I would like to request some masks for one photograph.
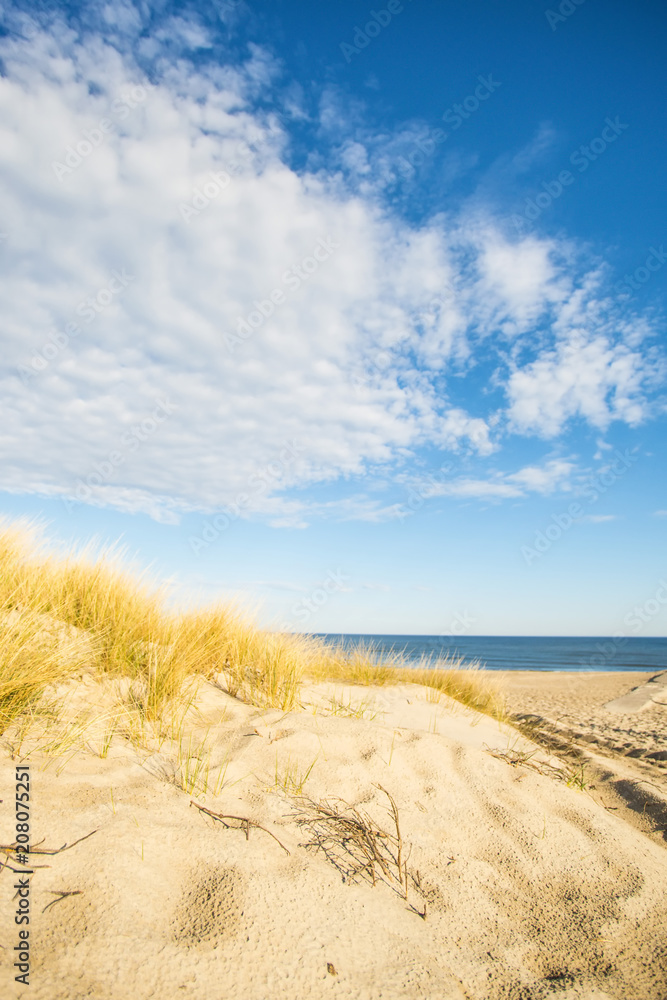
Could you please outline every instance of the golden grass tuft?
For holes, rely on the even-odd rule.
[[[377,650],[371,645],[357,647],[351,654],[340,648],[327,648],[320,645],[311,650],[305,673],[312,681],[333,681],[366,686],[410,683],[424,686],[434,692],[428,700],[436,701],[444,694],[468,707],[501,720],[506,718],[505,704],[498,678],[482,668],[478,662],[466,663],[461,656],[430,660],[426,658],[416,666],[407,667],[400,652],[394,652],[379,663]]]
[[[187,695],[194,677],[217,681],[232,695],[260,707],[277,707],[286,712],[298,707],[302,678],[366,685],[413,683],[424,685],[487,714],[502,717],[504,706],[487,672],[464,667],[460,660],[425,663],[416,669],[408,668],[398,652],[381,662],[372,646],[350,652],[330,647],[314,637],[259,630],[234,607],[222,605],[180,612],[166,610],[167,589],[125,564],[123,551],[116,549],[58,552],[44,542],[39,525],[28,521],[0,521],[0,733],[35,706],[45,690],[86,669],[99,676],[127,678],[132,711],[140,728],[163,720]]]
[[[43,616],[31,610],[18,613],[5,614],[0,622],[0,732],[4,731],[13,721],[33,707],[47,686],[57,684],[83,665],[81,658],[64,656],[57,633],[52,630],[45,629]]]
[[[402,682],[411,682],[425,686],[451,698],[468,707],[502,721],[506,719],[505,699],[500,689],[499,680],[476,663],[463,664],[461,660],[453,659],[452,661],[438,660],[432,668],[413,669],[401,669],[398,673]]]
[[[275,635],[257,629],[232,608],[221,606],[178,614],[165,611],[167,588],[151,585],[144,575],[124,568],[122,551],[104,549],[97,557],[92,547],[78,554],[54,555],[41,545],[37,526],[29,522],[0,523],[0,624],[3,630],[0,669],[0,711],[4,726],[45,687],[62,680],[85,664],[81,657],[68,664],[61,663],[62,630],[69,627],[89,640],[85,665],[100,673],[130,677],[138,683],[133,689],[135,705],[148,721],[159,718],[169,703],[179,696],[187,679],[195,675],[211,679],[221,674],[230,692],[255,704],[291,709],[297,704],[304,643],[297,636]]]

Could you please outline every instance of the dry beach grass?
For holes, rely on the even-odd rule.
[[[0,728],[4,728],[38,700],[44,688],[85,668],[100,676],[130,678],[133,704],[145,719],[154,723],[183,698],[193,678],[218,679],[229,693],[255,705],[289,709],[298,704],[302,678],[377,685],[414,679],[491,715],[503,713],[500,696],[484,672],[463,668],[461,660],[427,665],[416,674],[404,667],[398,654],[393,665],[377,665],[371,648],[348,655],[307,636],[272,633],[257,628],[232,607],[218,606],[171,614],[164,609],[167,590],[124,568],[120,552],[106,551],[95,558],[92,549],[77,555],[48,553],[34,524],[0,524],[0,610],[3,641],[0,662]]]

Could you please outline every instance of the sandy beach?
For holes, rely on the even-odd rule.
[[[310,684],[303,687],[299,712],[263,711],[240,702],[212,683],[204,683],[180,730],[181,752],[174,741],[130,740],[120,727],[109,740],[91,722],[76,753],[30,752],[32,844],[43,851],[74,845],[56,854],[32,854],[31,899],[31,995],[40,1000],[126,1000],[140,998],[215,1000],[240,995],[250,1000],[325,998],[458,998],[524,1000],[663,1000],[667,995],[667,844],[658,819],[631,806],[629,788],[650,788],[654,799],[665,802],[665,760],[627,756],[627,748],[665,747],[667,706],[658,704],[625,717],[602,707],[651,676],[608,674],[565,676],[524,672],[503,677],[510,714],[530,717],[540,742],[416,684],[373,688]],[[2,871],[3,997],[26,996],[6,961],[18,939],[12,884],[20,875]],[[96,718],[112,700],[112,686],[89,676],[61,687],[73,719],[88,707]],[[14,766],[27,754],[4,739],[1,798],[14,799]],[[187,790],[198,748],[205,739],[207,768],[224,780]],[[555,728],[574,743],[574,757],[551,754],[543,742]],[[2,813],[2,843],[13,842],[13,812]],[[362,870],[371,850],[377,859]],[[22,869],[9,851],[10,866]]]
[[[513,722],[544,746],[556,748],[575,764],[579,761],[595,781],[596,793],[606,808],[619,810],[629,822],[658,841],[664,840],[667,823],[667,674],[628,672],[602,673],[575,673],[516,671],[504,675],[503,684]]]

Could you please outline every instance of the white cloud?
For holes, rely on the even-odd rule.
[[[180,17],[175,16],[169,18],[163,27],[154,34],[157,40],[163,43],[175,41],[187,49],[193,50],[211,47],[211,41],[209,36],[202,26]]]
[[[559,459],[551,459],[542,466],[527,466],[514,473],[507,474],[497,473],[487,479],[467,477],[460,477],[447,482],[426,484],[420,491],[425,496],[432,497],[441,496],[495,500],[521,498],[533,493],[546,495],[559,491],[568,491],[574,467],[573,463]]]
[[[365,495],[353,495],[341,499],[322,502],[287,500],[277,497],[267,499],[266,505],[281,511],[278,515],[273,514],[269,523],[273,526],[282,527],[306,527],[311,519],[318,518],[339,521],[364,521],[370,523],[377,523],[404,518],[406,514],[406,507],[400,503],[384,504],[380,501],[370,498]]]
[[[508,481],[515,483],[529,491],[548,495],[558,489],[569,489],[569,481],[575,465],[571,462],[560,459],[551,459],[542,466],[526,466],[518,472],[507,476]]]
[[[133,5],[125,0],[114,0],[114,3],[108,3],[103,5],[101,12],[102,17],[105,23],[110,26],[116,28],[125,33],[137,33],[141,27],[141,19],[139,13]]]
[[[508,385],[510,426],[521,433],[555,434],[577,413],[601,428],[613,417],[634,424],[646,414],[643,362],[633,328],[618,328],[618,343],[596,318],[593,292],[573,310],[569,266],[556,244],[530,237],[509,244],[491,219],[437,218],[418,227],[402,220],[379,198],[396,165],[390,137],[373,149],[356,139],[340,143],[356,184],[348,185],[337,169],[296,172],[285,163],[289,137],[256,102],[269,96],[279,69],[267,51],[252,45],[246,62],[197,69],[184,58],[160,60],[160,46],[207,47],[210,37],[197,23],[175,17],[162,41],[156,30],[141,57],[155,60],[151,84],[137,64],[100,38],[80,39],[60,25],[27,41],[0,39],[5,74],[0,79],[0,202],[3,330],[2,395],[4,489],[83,497],[88,501],[173,521],[184,511],[217,509],[248,492],[256,498],[251,509],[277,525],[304,526],[311,512],[374,521],[400,516],[400,506],[356,496],[320,506],[282,495],[295,485],[329,481],[404,462],[423,446],[484,457],[498,449],[499,415],[471,392],[464,405],[451,401],[447,382],[542,323],[559,338],[524,366],[516,353]],[[503,477],[460,480],[455,495],[517,496],[548,491],[564,470],[546,467]],[[114,6],[114,26],[137,33],[131,6]],[[329,127],[343,130],[345,119],[333,100],[323,103]],[[157,399],[168,402],[169,416],[146,433]],[[299,448],[277,477],[269,473],[291,441]],[[265,476],[261,494],[247,487]],[[389,363],[378,367],[374,361],[383,351]],[[211,181],[228,170],[230,182]]]
[[[510,427],[521,433],[534,433],[550,438],[560,433],[569,420],[579,417],[604,432],[615,419],[634,427],[649,416],[648,393],[661,377],[662,363],[651,343],[652,329],[642,317],[623,315],[614,301],[602,295],[603,271],[591,271],[553,313],[552,327],[556,342],[539,350],[536,358],[522,366],[517,364],[508,381]]]
[[[486,421],[480,418],[472,418],[463,410],[455,408],[449,410],[441,424],[439,438],[444,447],[456,450],[459,442],[466,438],[479,455],[489,455],[496,449],[490,438],[490,429]]]
[[[647,409],[642,386],[647,366],[645,356],[639,351],[632,351],[624,343],[614,344],[605,336],[590,337],[587,332],[577,331],[553,349],[545,350],[538,359],[515,371],[509,379],[508,393],[510,401],[509,416],[513,428],[521,432],[534,432],[549,438],[557,435],[569,419],[580,416],[602,431],[614,420],[621,420],[634,427],[646,417]]]
[[[555,245],[547,241],[528,236],[518,243],[511,243],[501,238],[498,233],[486,227],[480,234],[480,255],[478,261],[480,276],[480,299],[495,305],[487,322],[492,319],[503,326],[506,333],[518,332],[526,329],[537,320],[549,305],[563,302],[568,292],[568,283],[559,274],[555,258]]]
[[[596,524],[599,523],[606,523],[617,519],[617,515],[584,515],[576,520],[579,522],[590,523]]]
[[[59,42],[41,35],[31,50],[6,43],[7,76],[0,81],[0,100],[5,114],[2,166],[12,192],[0,205],[9,235],[4,281],[5,363],[2,386],[8,432],[3,457],[8,489],[71,494],[97,476],[97,466],[119,449],[123,460],[110,479],[95,484],[95,499],[127,510],[169,508],[215,507],[232,499],[256,471],[276,460],[287,441],[298,437],[302,451],[280,485],[362,471],[367,463],[384,462],[430,438],[454,448],[463,436],[484,452],[490,449],[485,421],[449,408],[418,382],[399,386],[395,371],[360,393],[350,375],[379,341],[397,344],[410,338],[415,320],[443,281],[436,234],[403,231],[357,198],[329,191],[320,179],[298,176],[280,162],[277,144],[267,141],[254,153],[262,132],[244,97],[256,84],[239,69],[225,71],[218,87],[178,73],[172,81],[151,87],[103,43],[86,51],[65,33]],[[131,427],[145,421],[157,398],[166,398],[174,412],[143,446],[122,446]],[[279,289],[283,300],[249,338],[228,351],[225,338],[258,309],[271,310],[270,295]],[[85,299],[106,300],[114,270],[125,274],[127,286],[87,323]],[[178,206],[192,203],[197,188],[214,194],[206,206],[185,223]],[[89,140],[93,128],[100,145],[68,159],[73,168],[54,173],[52,161],[67,165],[67,148]],[[311,268],[313,252],[328,244],[328,256],[310,276],[284,278],[293,266]],[[57,351],[50,342],[50,330],[62,332],[73,322],[81,332]],[[47,366],[23,384],[16,370],[54,352]],[[223,191],[205,185],[232,162],[240,165]],[[114,118],[114,100],[129,100],[140,82],[147,96]],[[87,81],[98,80],[104,91],[91,98]],[[108,116],[114,127],[102,136],[99,122]]]
[[[522,489],[500,478],[492,480],[486,480],[470,478],[461,478],[452,482],[434,487],[428,496],[443,496],[463,498],[494,499],[504,499],[520,497],[526,495]]]

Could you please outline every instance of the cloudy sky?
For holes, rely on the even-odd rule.
[[[173,582],[178,599],[237,599],[271,626],[319,632],[613,635],[636,607],[652,607],[667,571],[665,337],[666,248],[664,10],[657,0],[560,3],[425,0],[381,1],[229,0],[61,3],[0,3],[1,513],[41,518],[62,542],[121,541],[140,565]],[[667,611],[645,612],[641,635],[665,635]]]

